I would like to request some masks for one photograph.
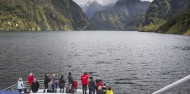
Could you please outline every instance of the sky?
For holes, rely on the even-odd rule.
[[[114,3],[118,0],[96,0],[101,3],[103,4],[101,5],[107,5],[113,3]],[[80,5],[85,4],[90,1],[96,1],[94,0],[72,0],[74,1],[78,4]],[[154,1],[152,0],[140,0],[143,1]]]

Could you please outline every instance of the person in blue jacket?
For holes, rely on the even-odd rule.
[[[95,80],[94,82],[93,77],[90,77],[89,86],[89,94],[95,94],[96,87]]]

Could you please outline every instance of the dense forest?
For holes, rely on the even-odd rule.
[[[0,31],[33,31],[52,30],[77,30],[92,29],[92,27],[88,19],[84,13],[83,13],[81,8],[74,2],[71,0],[0,0]]]
[[[144,21],[143,26],[140,30],[140,31],[147,32],[158,32],[162,33],[177,34],[181,34],[190,35],[190,10],[189,12],[190,6],[190,1],[188,0],[154,0],[150,6],[146,14],[145,23]]]

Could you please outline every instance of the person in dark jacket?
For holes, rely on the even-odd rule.
[[[96,87],[95,80],[94,82],[93,77],[90,77],[89,88],[89,94],[95,94]]]
[[[32,90],[33,93],[37,93],[39,88],[39,83],[36,79],[35,77],[34,80],[35,81],[33,81],[31,86]]]
[[[50,82],[50,78],[49,78],[48,74],[45,74],[44,83],[44,91],[45,93],[47,88],[48,90],[48,83]]]
[[[63,75],[62,77],[61,75],[61,79],[60,77],[58,85],[60,89],[60,93],[64,93],[64,91],[66,80]]]
[[[68,84],[72,84],[73,86],[73,81],[74,83],[73,78],[71,72],[69,72],[68,79]]]

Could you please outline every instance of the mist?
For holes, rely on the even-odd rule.
[[[115,3],[117,0],[96,0],[103,5],[107,5]],[[83,5],[90,1],[96,1],[94,0],[72,0],[75,1],[77,4],[82,5]],[[143,1],[154,1],[152,0],[140,0]]]

